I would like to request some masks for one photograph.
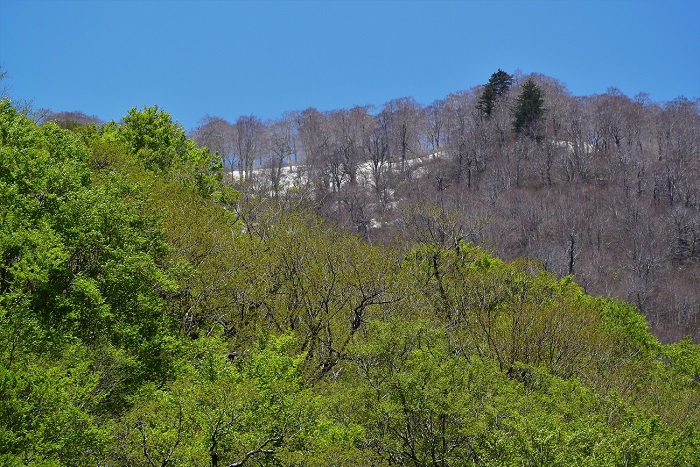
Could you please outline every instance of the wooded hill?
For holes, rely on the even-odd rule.
[[[428,239],[450,247],[458,238],[487,248],[503,259],[532,258],[560,278],[570,274],[591,295],[619,297],[634,304],[646,315],[656,336],[668,343],[689,335],[700,338],[700,102],[681,98],[661,105],[640,94],[631,99],[614,88],[602,95],[575,98],[558,80],[542,75],[511,75],[499,69],[484,85],[450,95],[425,107],[409,97],[392,100],[379,108],[361,107],[324,112],[313,109],[290,113],[275,121],[264,122],[254,116],[244,116],[232,123],[217,117],[206,117],[192,133],[193,139],[222,155],[227,169],[248,182],[242,190],[277,195],[288,185],[306,188],[315,201],[316,213],[374,242],[387,243],[400,234],[407,244]],[[290,177],[282,170],[291,164],[295,168]]]
[[[185,136],[185,131],[158,107],[130,110],[121,123],[63,127],[52,121],[38,126],[4,99],[0,107],[0,465],[88,466],[401,465],[696,465],[700,448],[700,348],[689,340],[661,344],[635,306],[617,300],[587,295],[571,276],[557,277],[532,260],[503,261],[463,236],[442,236],[448,215],[428,203],[414,218],[426,220],[403,239],[372,243],[309,212],[333,208],[315,192],[297,188],[264,195],[226,183],[221,159]],[[513,138],[509,124],[505,144],[534,149],[547,142],[526,133]],[[472,182],[486,187],[486,169],[472,173]],[[495,126],[498,110],[483,124]],[[330,194],[338,200],[346,184]]]

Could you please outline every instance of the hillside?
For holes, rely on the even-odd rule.
[[[288,114],[269,123],[248,115],[232,123],[216,117],[206,117],[190,136],[222,156],[227,170],[247,183],[236,185],[241,191],[279,196],[289,184],[307,190],[317,213],[374,243],[389,243],[399,235],[404,242],[437,241],[449,248],[457,238],[486,248],[504,259],[531,258],[560,279],[570,274],[592,296],[617,297],[634,304],[647,318],[654,333],[664,342],[673,342],[687,336],[700,339],[700,166],[700,113],[698,101],[681,98],[661,105],[640,94],[631,99],[613,88],[603,95],[576,97],[554,78],[541,75],[512,76],[500,70],[485,85],[452,94],[425,107],[409,97],[389,101],[380,108],[359,107],[322,112],[312,108]],[[284,176],[291,165],[296,180]]]
[[[167,113],[155,107],[130,110],[121,124],[59,126],[51,122],[39,126],[4,101],[0,105],[0,457],[2,465],[155,465],[168,466],[319,465],[695,465],[700,447],[700,348],[687,340],[664,345],[649,331],[644,316],[631,304],[589,295],[569,276],[559,279],[531,260],[502,261],[466,238],[445,238],[427,221],[420,241],[406,239],[374,245],[308,212],[325,207],[313,193],[299,188],[264,197],[230,188],[218,157],[193,143]],[[427,205],[421,214],[442,221],[442,213]]]

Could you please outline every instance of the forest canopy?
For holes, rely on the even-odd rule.
[[[393,100],[376,113],[367,108],[321,112],[311,108],[268,123],[250,115],[233,124],[211,116],[189,136],[161,107],[131,108],[121,122],[72,121],[67,115],[38,124],[4,98],[0,104],[0,463],[4,465],[90,466],[401,465],[695,465],[700,451],[700,348],[690,338],[668,338],[696,328],[697,229],[698,106],[687,99],[661,106],[615,93],[575,100],[552,78],[512,76],[500,70],[488,84],[424,107],[411,98]]]

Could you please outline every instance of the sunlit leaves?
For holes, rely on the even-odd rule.
[[[350,347],[350,359],[338,383],[343,396],[336,401],[346,423],[359,423],[367,429],[364,447],[390,465],[432,465],[437,461],[442,465],[621,465],[673,465],[688,457],[699,439],[690,427],[686,429],[687,438],[680,442],[681,431],[664,426],[657,418],[636,410],[613,394],[603,397],[585,387],[576,379],[563,380],[550,374],[545,368],[515,363],[507,373],[500,372],[495,361],[471,355],[466,359],[451,352],[446,330],[424,323],[391,321],[371,325],[366,340]]]
[[[192,343],[187,352],[191,358],[181,366],[182,373],[166,388],[146,387],[124,420],[117,426],[118,454],[126,463],[156,463],[160,465],[242,465],[247,462],[270,462],[274,459],[292,455],[294,451],[314,442],[310,437],[315,432],[322,433],[327,430],[319,422],[319,408],[316,396],[303,384],[302,375],[304,356],[291,354],[293,339],[288,335],[275,338],[262,336],[248,354],[227,354],[222,341],[215,338],[204,338]]]
[[[71,465],[80,466],[95,465],[95,459],[103,456],[110,438],[107,430],[97,424],[90,412],[99,401],[94,392],[97,382],[95,375],[90,370],[86,354],[78,348],[69,348],[58,363],[52,363],[39,359],[27,365],[0,362],[0,462],[4,465]]]
[[[223,167],[222,161],[205,148],[198,148],[195,142],[187,138],[184,128],[172,120],[171,115],[155,106],[137,110],[135,106],[127,114],[122,125],[111,124],[103,126],[102,132],[108,140],[118,141],[124,144],[129,154],[136,157],[143,167],[156,172],[163,176],[171,177],[182,183],[195,183],[203,194],[210,194],[216,191]]]

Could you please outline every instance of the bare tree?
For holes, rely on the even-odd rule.
[[[269,172],[272,192],[275,196],[279,193],[282,176],[282,172],[285,165],[288,165],[291,171],[292,164],[296,162],[297,148],[297,136],[296,129],[292,114],[286,114],[280,119],[272,122],[268,124],[268,140],[269,156],[266,164],[266,168]]]
[[[389,101],[384,106],[381,113],[381,117],[385,119],[389,134],[390,153],[392,157],[399,160],[401,178],[406,179],[409,175],[407,160],[411,157],[416,157],[422,154],[422,149],[420,143],[421,136],[420,131],[424,115],[422,106],[411,97],[404,97]]]
[[[436,155],[440,155],[442,145],[443,147],[447,137],[446,131],[449,126],[449,114],[447,111],[447,102],[443,99],[438,99],[431,104],[425,109],[426,123],[426,136],[428,149]]]
[[[447,142],[446,146],[448,155],[453,166],[453,175],[457,183],[465,182],[468,188],[472,188],[473,179],[476,174],[484,169],[487,157],[487,142],[492,133],[489,127],[491,125],[490,121],[485,121],[476,109],[476,96],[472,91],[452,94],[447,98],[446,111],[448,115],[449,126],[446,128]]]
[[[258,117],[251,115],[249,116],[242,116],[238,118],[235,124],[233,151],[237,162],[239,173],[239,178],[247,180],[252,179],[255,162],[260,158],[263,153],[264,125]]]
[[[648,316],[655,332],[668,341],[689,333],[700,337],[700,293],[695,285],[700,277],[700,101],[681,98],[661,106],[642,94],[631,99],[612,87],[606,94],[576,98],[558,80],[539,74],[526,75],[515,71],[512,90],[495,98],[487,117],[476,107],[483,87],[451,94],[425,108],[409,97],[389,101],[376,113],[366,106],[322,112],[312,108],[263,124],[256,117],[243,117],[231,127],[230,151],[221,150],[247,179],[262,157],[267,177],[262,192],[273,193],[272,203],[285,204],[280,186],[283,167],[299,156],[300,179],[308,182],[303,198],[311,209],[370,240],[389,239],[422,229],[410,238],[431,235],[447,245],[457,239],[469,239],[496,250],[504,258],[528,257],[539,260],[551,271],[560,276],[571,274],[591,294],[617,296],[638,304]],[[519,92],[529,79],[543,91],[545,112],[542,116],[534,139],[513,132],[513,112]],[[197,131],[198,142],[206,135]]]
[[[1,64],[0,67],[0,99],[3,98],[8,97],[9,93],[9,84],[7,83],[8,73]]]
[[[366,142],[366,147],[365,152],[368,157],[368,161],[370,165],[372,178],[371,185],[379,197],[383,207],[386,208],[389,202],[389,173],[391,162],[389,144],[389,132],[386,119],[381,116],[374,118],[374,125]]]
[[[207,147],[221,157],[225,167],[229,172],[233,172],[236,165],[236,160],[234,148],[234,129],[233,125],[223,118],[208,115],[199,121],[197,127],[191,131],[190,136],[193,139],[201,146]]]
[[[303,156],[303,163],[308,183],[319,193],[324,193],[330,186],[330,179],[324,168],[324,160],[330,149],[330,142],[331,138],[326,117],[325,115],[314,108],[309,108],[296,115],[296,121],[301,152]]]
[[[348,111],[340,110],[332,112],[329,116],[329,120],[331,127],[333,146],[332,154],[338,168],[339,172],[335,177],[336,189],[340,189],[340,182],[345,179],[352,185],[357,184],[358,166],[367,159],[366,149],[373,129],[374,118],[369,112],[369,107],[356,106]]]
[[[88,115],[81,111],[65,111],[61,112],[51,112],[46,118],[47,121],[54,121],[61,127],[70,129],[79,126],[84,126],[92,124],[97,125],[104,123],[100,118],[94,115]]]

